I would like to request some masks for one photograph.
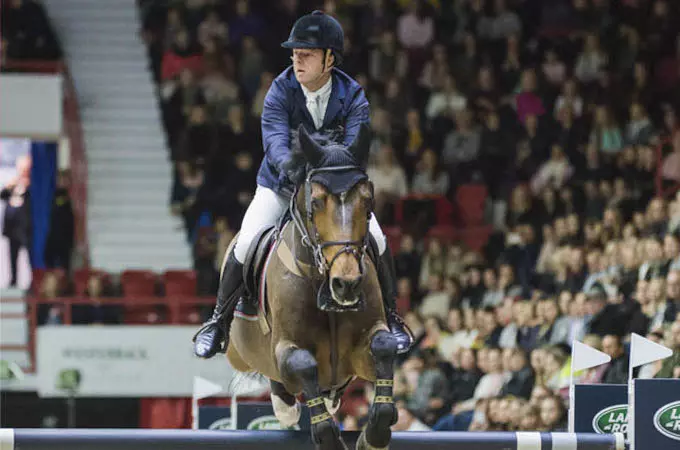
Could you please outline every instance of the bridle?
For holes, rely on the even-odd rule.
[[[301,241],[304,246],[310,249],[316,266],[320,275],[327,276],[332,266],[338,257],[346,253],[354,256],[359,264],[360,276],[365,274],[365,258],[369,240],[368,224],[373,209],[368,207],[367,220],[367,231],[361,241],[350,240],[330,241],[323,241],[314,222],[314,213],[312,205],[312,177],[317,174],[327,172],[358,171],[364,172],[360,167],[351,165],[345,166],[326,167],[313,169],[308,172],[303,186],[305,195],[305,207],[306,217],[303,218],[298,207],[297,200],[298,190],[297,186],[291,198],[289,208],[293,223],[302,236]],[[342,246],[328,262],[323,254],[323,249],[332,246]],[[342,192],[341,199],[345,196],[347,192]],[[309,231],[307,223],[311,227]]]

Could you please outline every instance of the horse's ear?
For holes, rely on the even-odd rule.
[[[371,137],[372,139],[370,126],[366,123],[362,123],[358,133],[350,147],[352,153],[361,166],[363,166],[367,163],[370,149]]]
[[[314,167],[318,167],[324,155],[324,150],[308,133],[304,126],[301,123],[298,129],[298,137],[300,145],[300,148],[309,163]]]

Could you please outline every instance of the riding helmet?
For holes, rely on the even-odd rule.
[[[330,49],[335,57],[335,65],[340,64],[344,51],[344,33],[341,25],[336,19],[319,10],[315,10],[310,14],[303,16],[296,21],[287,40],[281,44],[282,47],[292,49],[299,48],[322,49]]]

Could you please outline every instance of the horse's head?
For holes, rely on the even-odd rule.
[[[311,248],[315,264],[321,275],[326,278],[332,300],[342,309],[351,309],[358,306],[361,299],[361,287],[365,269],[364,259],[368,242],[368,225],[373,207],[373,188],[365,172],[362,168],[367,158],[370,144],[370,132],[368,126],[364,125],[353,143],[348,147],[334,143],[320,143],[310,136],[302,126],[298,131],[299,142],[298,157],[302,156],[301,166],[308,169],[296,181],[297,189],[294,199],[293,215],[303,234],[303,244]]]

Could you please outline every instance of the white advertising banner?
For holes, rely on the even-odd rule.
[[[226,394],[237,390],[243,392],[244,384],[252,385],[252,377],[245,377],[234,370],[223,355],[205,361],[193,355],[191,338],[198,328],[191,326],[84,326],[44,326],[37,329],[37,374],[39,395],[47,397],[67,396],[71,388],[76,396],[95,397],[191,397],[195,375],[222,385]]]
[[[62,130],[63,99],[62,79],[61,75],[33,74],[1,74],[0,80],[0,135],[6,136],[27,137],[38,139],[58,139]]]

